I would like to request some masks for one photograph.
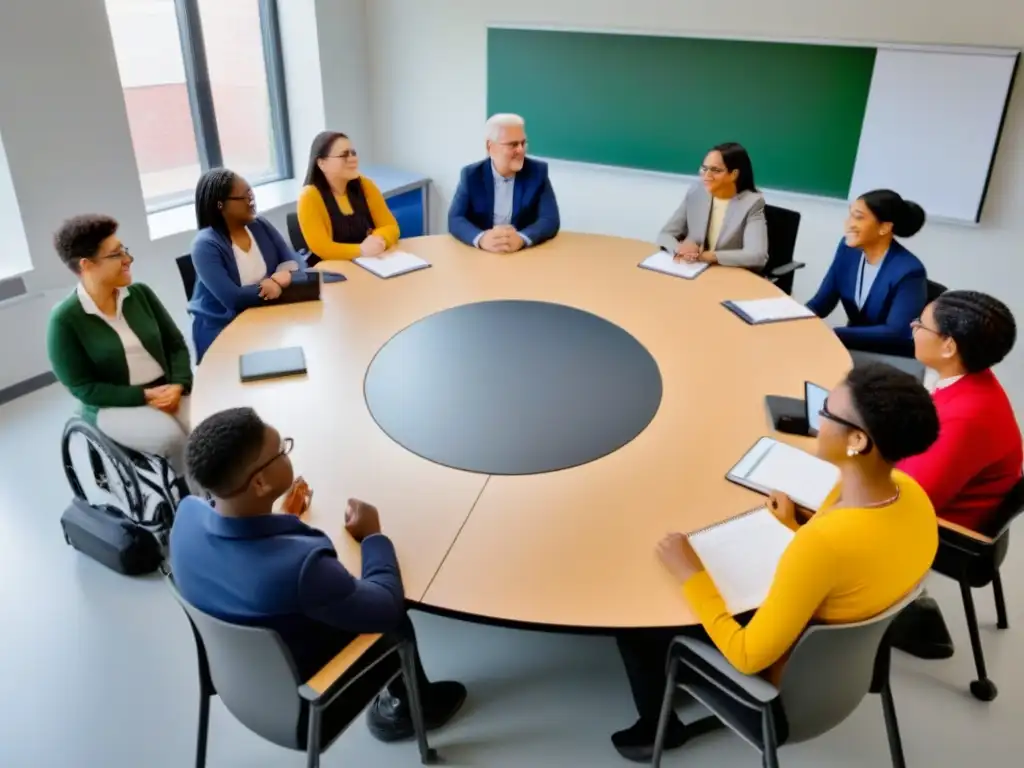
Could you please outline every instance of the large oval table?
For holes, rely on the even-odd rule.
[[[493,255],[462,245],[446,235],[404,240],[401,247],[432,262],[432,268],[383,281],[352,263],[333,262],[325,267],[346,274],[347,282],[324,285],[323,301],[246,311],[220,335],[198,368],[192,400],[193,422],[228,406],[249,405],[295,442],[292,461],[316,492],[307,522],[329,533],[345,566],[359,573],[360,549],[342,529],[346,499],[354,496],[379,506],[384,530],[396,544],[408,597],[424,608],[485,621],[582,631],[634,627],[677,626],[696,622],[677,586],[655,558],[654,545],[668,531],[688,531],[725,519],[757,504],[760,497],[725,480],[725,473],[760,436],[771,433],[764,406],[765,394],[802,396],[805,379],[832,387],[850,367],[850,356],[828,327],[817,319],[750,327],[719,305],[722,300],[770,297],[781,293],[772,284],[742,269],[712,268],[692,282],[636,268],[656,247],[636,240],[564,232],[549,243],[512,255]],[[655,417],[635,439],[611,454],[574,468],[537,475],[490,476],[448,468],[417,456],[391,440],[375,423],[364,400],[364,376],[377,351],[395,334],[432,313],[470,303],[501,299],[524,299],[558,303],[597,314],[632,334],[654,356],[662,375],[663,396]],[[307,357],[308,376],[244,384],[238,380],[238,356],[247,351],[301,344]],[[778,437],[810,449],[809,439]]]

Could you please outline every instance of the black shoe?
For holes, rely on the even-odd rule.
[[[367,721],[370,732],[374,737],[383,742],[392,742],[412,738],[415,734],[410,711],[406,701],[383,690],[373,702],[367,712]],[[466,698],[466,688],[460,683],[452,681],[444,681],[430,684],[423,693],[424,720],[427,731],[437,729],[449,722],[460,709]]]
[[[917,658],[930,660],[947,659],[954,655],[954,646],[940,610],[935,600],[930,597],[924,596],[908,605],[893,622],[890,632],[891,646]]]
[[[657,722],[640,719],[632,727],[614,733],[611,738],[614,747],[619,754],[627,760],[639,763],[650,763],[653,755],[655,738],[657,733]],[[687,741],[688,734],[685,726],[674,713],[668,723],[664,744],[664,750],[670,750],[680,747]]]

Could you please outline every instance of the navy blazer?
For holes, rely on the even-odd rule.
[[[927,300],[927,276],[923,263],[895,239],[882,263],[862,308],[857,307],[855,298],[862,251],[849,247],[841,240],[828,272],[816,294],[806,305],[819,317],[826,318],[841,301],[849,325],[835,329],[836,333],[848,348],[900,355],[913,355],[913,343],[910,323],[921,315]]]
[[[170,534],[170,561],[175,582],[183,597],[197,608],[224,621],[276,630],[291,652],[301,678],[308,679],[359,634],[394,631],[405,615],[403,586],[393,545],[382,533],[368,537],[362,542],[362,578],[357,580],[339,562],[333,545],[324,533],[285,513],[243,518],[225,518],[204,501],[190,495],[179,504]]]
[[[515,175],[513,191],[513,208],[511,225],[535,246],[555,236],[561,225],[556,197],[548,176],[548,165],[544,162],[526,157],[522,170]],[[493,227],[494,204],[494,180],[491,160],[487,159],[464,167],[449,210],[448,225],[450,233],[462,242],[471,245],[480,233]]]
[[[248,308],[263,305],[264,301],[259,297],[260,285],[242,286],[230,238],[209,226],[198,232],[192,243],[191,257],[197,278],[192,298],[189,304],[189,311],[193,316],[193,338],[198,362],[219,333],[241,312]],[[274,273],[284,262],[295,261],[301,269],[305,264],[304,257],[294,252],[272,224],[262,217],[258,217],[247,226],[266,263],[268,276]]]

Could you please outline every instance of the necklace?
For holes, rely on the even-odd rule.
[[[862,508],[881,508],[895,503],[900,497],[900,489],[897,485],[896,493],[892,496],[882,501],[869,504],[858,505]],[[842,497],[837,501],[842,501]]]

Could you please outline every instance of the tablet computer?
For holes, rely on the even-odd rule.
[[[240,355],[239,361],[240,377],[242,382],[250,382],[295,375],[299,375],[307,373],[306,363],[302,347],[290,347],[284,348],[256,351]]]
[[[829,390],[808,380],[805,384],[805,394],[804,403],[808,429],[808,435],[815,438],[818,434],[821,420],[821,412],[824,407],[829,391]]]

